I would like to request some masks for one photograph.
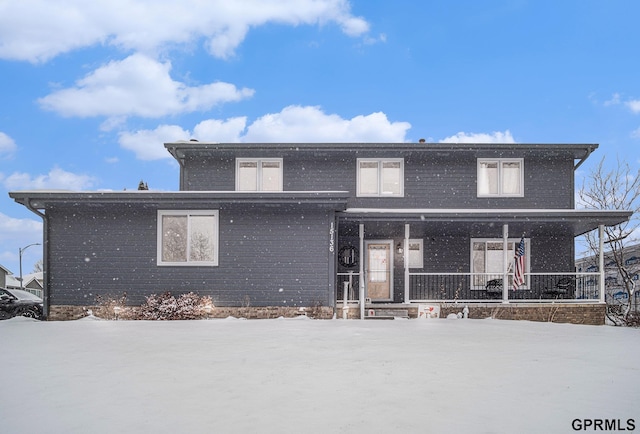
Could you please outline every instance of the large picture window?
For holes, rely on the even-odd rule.
[[[471,272],[473,276],[474,286],[483,289],[487,281],[498,278],[501,279],[504,271],[503,243],[503,239],[471,239]],[[509,239],[507,245],[507,267],[509,275],[509,287],[511,287],[514,268],[515,252],[520,241],[519,239]],[[525,239],[525,265],[524,269],[525,275],[529,273],[529,266],[530,246],[529,239]]]
[[[158,211],[158,244],[157,261],[158,265],[203,266],[218,266],[218,211],[175,211]]]
[[[524,178],[523,159],[478,159],[477,193],[478,197],[521,197],[524,193]]]
[[[240,158],[236,160],[236,191],[283,191],[283,164],[282,159],[250,159]]]
[[[404,193],[404,159],[357,159],[357,195],[361,197],[392,196],[402,197]]]

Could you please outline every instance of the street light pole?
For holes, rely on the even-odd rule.
[[[23,282],[22,265],[22,255],[25,250],[29,247],[36,245],[41,245],[41,243],[33,243],[21,248],[19,248],[19,262],[20,282],[20,289],[23,290],[24,288]]]

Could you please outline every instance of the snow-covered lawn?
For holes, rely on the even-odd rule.
[[[0,322],[0,433],[571,433],[573,419],[620,419],[623,428],[631,418],[640,429],[640,329],[492,320],[409,320],[381,321],[285,319],[271,320],[241,320],[237,319],[169,322],[80,320],[69,322],[46,322],[18,318]]]

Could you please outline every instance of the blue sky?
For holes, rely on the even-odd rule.
[[[225,142],[294,141],[431,141],[541,143],[600,143],[600,149],[578,170],[577,181],[605,155],[612,164],[619,156],[637,169],[640,161],[640,3],[636,1],[456,0],[445,2],[362,0],[209,0],[95,0],[87,3],[70,0],[0,0],[0,231],[0,264],[18,273],[18,248],[42,240],[40,219],[8,198],[8,191],[39,189],[108,190],[135,189],[142,178],[154,190],[177,190],[179,169],[164,149],[163,142],[185,139]],[[42,253],[36,246],[25,251],[22,269],[29,272]]]

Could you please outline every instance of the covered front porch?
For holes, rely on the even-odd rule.
[[[398,309],[411,313],[422,304],[493,306],[497,304],[511,304],[515,306],[554,304],[604,304],[604,266],[597,272],[574,272],[575,237],[600,227],[601,253],[604,249],[602,233],[604,226],[620,223],[630,217],[627,211],[543,210],[403,210],[349,209],[338,216],[336,292],[336,306],[357,310],[362,319],[373,309]],[[523,259],[516,261],[517,252],[522,245]]]

